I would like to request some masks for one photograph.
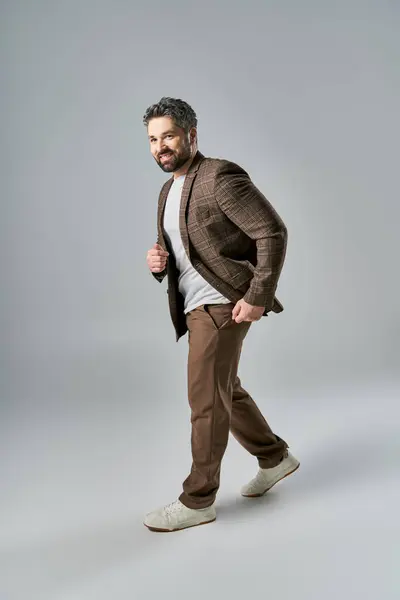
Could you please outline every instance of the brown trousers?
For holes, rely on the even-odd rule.
[[[264,468],[273,467],[280,462],[288,446],[285,441],[273,433],[253,399],[242,387],[237,373],[243,341],[250,328],[251,322],[236,323],[232,318],[233,303],[214,305],[210,304],[200,306],[186,315],[189,341],[188,368],[188,394],[191,411],[191,435],[192,463],[191,472],[183,484],[183,492],[179,498],[188,508],[204,508],[213,504],[219,487],[221,463],[227,446],[230,432],[247,451],[257,458],[259,466]]]

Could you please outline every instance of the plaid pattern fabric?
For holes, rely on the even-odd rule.
[[[283,306],[275,296],[276,289],[285,258],[287,243],[287,230],[282,220],[271,204],[252,182],[247,172],[232,161],[206,157],[198,151],[186,176],[182,191],[180,213],[180,229],[183,244],[193,266],[213,287],[234,303],[242,298],[250,304],[264,307],[264,317],[271,311],[278,313],[283,310]],[[157,221],[158,243],[170,253],[165,271],[152,274],[160,283],[167,275],[170,313],[178,339],[187,332],[186,320],[183,310],[183,299],[178,289],[178,274],[172,252],[165,239],[162,224],[166,200],[173,181],[173,176],[163,185],[159,196]]]

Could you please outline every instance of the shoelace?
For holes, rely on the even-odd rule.
[[[166,515],[170,515],[177,512],[179,509],[179,505],[178,501],[175,501],[171,503],[164,507],[164,511]]]

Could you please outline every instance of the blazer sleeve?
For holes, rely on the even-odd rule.
[[[244,300],[251,305],[265,307],[267,311],[271,310],[278,282],[285,258],[287,246],[287,229],[283,221],[271,204],[252,182],[247,172],[236,164],[229,161],[224,161],[216,174],[214,191],[216,200],[220,208],[230,220],[248,236],[256,242],[257,252],[257,262],[249,288],[244,296]]]
[[[167,273],[167,269],[166,268],[162,271],[157,273],[153,272],[151,272],[151,273],[156,280],[161,283],[165,277]]]

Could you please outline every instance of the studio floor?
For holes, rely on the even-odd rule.
[[[301,462],[300,470],[278,484],[262,498],[248,499],[239,496],[240,486],[255,474],[256,463],[231,437],[224,460],[217,503],[217,519],[214,523],[174,533],[160,534],[150,532],[142,523],[144,513],[175,499],[190,465],[187,416],[181,399],[172,411],[170,401],[153,416],[151,403],[138,416],[134,401],[103,398],[97,410],[87,396],[52,406],[50,400],[8,410],[1,424],[1,600],[148,600],[166,598],[197,600],[254,597],[305,600],[335,600],[339,599],[388,600],[398,597],[399,483],[395,478],[399,458],[396,422],[390,417],[400,388],[388,381],[343,389],[315,390],[313,398],[258,399],[263,409],[270,404],[275,424]]]

